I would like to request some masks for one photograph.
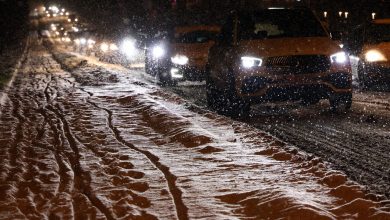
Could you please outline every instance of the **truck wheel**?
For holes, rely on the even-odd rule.
[[[157,71],[155,67],[152,62],[151,62],[147,56],[145,58],[145,70],[146,74],[153,76],[156,76]]]
[[[340,95],[340,94],[331,95],[330,99],[329,97],[330,107],[331,111],[335,112],[339,110],[346,112],[350,110],[352,103],[352,93],[347,93],[349,94],[344,94]]]
[[[214,83],[209,76],[208,71],[206,74],[206,98],[208,107],[215,110],[219,109],[220,105],[220,101],[221,97],[220,93],[217,89]]]
[[[207,101],[209,105],[215,109],[220,113],[234,118],[243,118],[249,116],[250,108],[250,103],[244,100],[237,96],[234,77],[231,77],[227,83],[227,88],[221,90],[217,88],[211,79],[208,77],[206,78],[207,96]]]
[[[369,89],[371,85],[370,86],[370,82],[367,79],[365,71],[362,63],[360,61],[358,65],[358,71],[357,69],[359,83],[360,87],[364,90],[365,90]]]
[[[177,81],[173,80],[169,72],[168,71],[158,70],[156,74],[156,78],[159,85],[166,87],[167,86],[175,86],[177,85]]]

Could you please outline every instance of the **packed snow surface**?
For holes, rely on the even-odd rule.
[[[18,71],[1,107],[0,128],[0,219],[247,219],[390,219],[390,202],[381,200],[375,195],[367,194],[360,185],[348,179],[343,173],[331,169],[319,158],[300,151],[265,132],[199,107],[145,80],[134,71],[83,60],[63,52],[55,52],[32,42],[25,62]]]

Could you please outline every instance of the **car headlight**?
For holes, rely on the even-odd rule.
[[[109,45],[107,43],[103,43],[100,45],[100,49],[104,52],[107,52],[109,48]]]
[[[116,44],[112,43],[111,43],[109,47],[110,50],[114,51],[118,50],[118,48]]]
[[[174,55],[176,56],[172,57],[171,58],[172,63],[179,65],[185,65],[187,64],[189,59],[188,58],[187,56],[181,55]]]
[[[89,38],[87,42],[89,44],[87,45],[92,45],[96,43],[94,40],[90,39]]]
[[[341,64],[346,63],[348,59],[346,53],[344,52],[339,52],[337,53],[336,53],[330,56],[332,64],[333,63],[337,63]]]
[[[365,58],[367,62],[374,62],[387,61],[387,58],[379,51],[375,50],[371,50],[365,53]]]
[[[85,38],[80,38],[80,40],[79,40],[81,45],[85,45],[87,41]]]
[[[126,55],[128,57],[130,57],[134,55],[136,50],[135,43],[133,40],[129,39],[125,39],[125,41],[124,39],[121,45],[121,49],[120,47],[122,53]]]
[[[260,58],[245,56],[243,57],[241,57],[241,63],[244,68],[248,68],[257,67],[262,65],[262,59]]]
[[[152,53],[153,57],[157,59],[163,57],[165,55],[165,51],[163,47],[159,45],[158,46],[154,46],[152,50]]]

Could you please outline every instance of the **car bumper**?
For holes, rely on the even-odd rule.
[[[385,81],[386,82],[390,82],[390,63],[382,64],[376,63],[378,64],[365,64],[364,67],[364,71],[366,79],[373,81],[381,82]]]
[[[301,74],[272,74],[260,71],[252,72],[245,70],[239,73],[238,79],[236,83],[237,92],[240,97],[250,100],[253,102],[274,101],[299,100],[303,98],[313,98],[324,99],[336,94],[346,94],[352,92],[352,76],[350,68],[341,68],[337,69],[332,69],[326,72],[321,73]]]
[[[205,67],[191,66],[181,65],[183,66],[177,65],[172,65],[170,71],[172,79],[176,80],[177,81],[183,81],[187,80],[192,81],[200,81],[204,80],[205,74]]]

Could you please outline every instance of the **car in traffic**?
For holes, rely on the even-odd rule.
[[[265,102],[285,101],[290,100],[301,101],[306,104],[314,104],[323,99],[329,99],[331,110],[347,110],[351,107],[352,99],[352,79],[351,68],[347,54],[335,43],[311,10],[298,8],[264,9],[252,11],[245,11],[233,13],[224,24],[214,46],[210,48],[206,77],[207,102],[209,106],[229,115],[248,115],[251,104]]]
[[[368,24],[361,27],[362,37],[362,41],[360,47],[359,47],[357,56],[359,61],[358,68],[358,79],[360,84],[363,88],[367,88],[384,83],[390,83],[390,18],[386,19],[378,19],[374,20]]]
[[[171,59],[172,65],[170,71],[172,80],[181,81],[187,80],[196,81],[200,81],[204,80],[205,71],[208,58],[209,49],[214,45],[216,37],[220,30],[220,26],[204,25],[198,25],[194,26],[189,26],[177,27],[175,30],[175,34],[172,44],[172,52]]]
[[[171,77],[170,72],[171,63],[170,56],[171,52],[170,41],[168,37],[164,36],[165,37],[150,39],[146,42],[145,51],[145,70],[146,74],[150,75],[157,78],[159,83],[163,85],[170,85],[175,84]]]

